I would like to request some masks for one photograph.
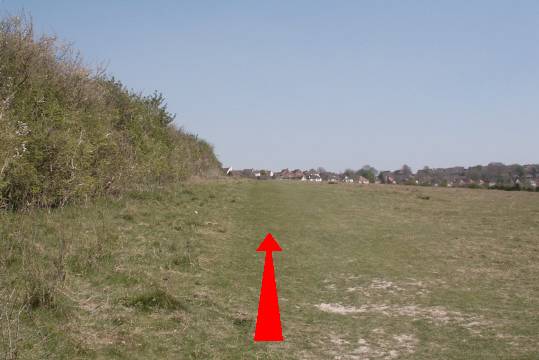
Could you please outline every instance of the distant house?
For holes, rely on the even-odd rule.
[[[379,174],[379,178],[383,184],[395,184],[397,183],[391,171],[383,171]]]
[[[328,177],[328,183],[331,184],[337,184],[339,182],[339,178],[336,176],[332,176]]]
[[[401,184],[407,183],[411,181],[413,177],[412,174],[406,172],[402,170],[395,170],[397,171],[392,172],[391,177],[394,181],[391,183],[398,184],[396,183]]]
[[[277,172],[274,174],[274,178],[282,180],[282,179],[286,179],[290,171],[288,170],[290,169],[283,169],[279,172]]]
[[[316,173],[310,173],[306,175],[306,179],[311,182],[322,182],[322,178],[321,178],[320,174]]]
[[[326,171],[326,172],[321,173],[320,175],[323,181],[330,181],[332,179],[338,179],[339,175],[335,173]]]
[[[253,171],[254,177],[258,180],[269,180],[274,178],[274,174],[273,171],[269,170],[261,169],[263,170],[257,170]]]
[[[368,184],[371,182],[368,179],[362,176],[358,176],[357,179],[356,179],[359,184]]]
[[[354,179],[350,177],[346,176],[343,178],[343,182],[348,183],[353,183],[354,181]]]
[[[297,169],[292,172],[292,176],[291,179],[293,180],[297,180],[306,181],[306,177],[303,171],[299,169]]]
[[[287,169],[283,169],[278,176],[279,178],[287,180],[301,180],[305,181],[307,179],[306,178],[302,170],[298,169],[292,170],[294,171],[290,171]]]

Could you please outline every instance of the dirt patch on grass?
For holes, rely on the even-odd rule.
[[[389,281],[389,280],[374,278],[369,283],[357,286],[357,285],[347,287],[345,292],[352,293],[359,293],[363,296],[368,297],[384,296],[389,294],[392,295],[410,295],[419,296],[428,294],[430,291],[424,282],[411,278],[404,281],[397,282]],[[356,282],[360,277],[345,277],[347,283]]]
[[[360,338],[353,342],[342,338],[338,335],[334,333],[329,334],[329,340],[333,349],[329,352],[334,359],[343,360],[376,359],[396,359],[403,355],[409,355],[414,353],[419,342],[415,335],[403,333],[394,335],[387,334],[383,331],[378,331],[375,339],[370,339]]]
[[[413,305],[375,304],[365,304],[358,306],[347,306],[337,303],[322,303],[314,306],[324,312],[342,315],[346,315],[367,313],[371,313],[394,317],[398,316],[403,317],[410,317],[416,320],[424,319],[436,324],[457,324],[469,329],[474,330],[489,323],[478,316],[466,314],[456,311],[452,311],[440,306],[434,307],[423,307],[419,305]]]
[[[390,317],[407,317],[417,320],[426,320],[437,325],[443,325],[447,324],[461,326],[475,333],[479,333],[482,327],[486,326],[490,323],[479,316],[450,310],[442,306],[423,306],[416,304],[417,296],[425,295],[430,292],[428,284],[423,281],[411,278],[399,281],[391,281],[386,279],[376,278],[367,280],[357,276],[342,274],[339,278],[343,280],[338,288],[345,288],[345,294],[356,293],[360,296],[362,305],[346,305],[341,302],[333,303],[322,303],[314,306],[322,312],[351,316],[359,314],[378,314]],[[352,300],[356,297],[344,296],[343,301]],[[327,278],[324,282],[327,288],[332,281]],[[396,304],[389,299],[395,299],[402,304]],[[340,290],[333,286],[334,291]],[[359,284],[355,286],[349,286]]]

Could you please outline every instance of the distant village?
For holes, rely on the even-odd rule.
[[[286,169],[276,172],[266,169],[247,169],[237,170],[230,167],[223,169],[223,174],[230,177],[263,180],[280,180],[301,181],[319,183],[325,182],[330,184],[345,183],[365,185],[372,184],[390,184],[451,187],[489,188],[494,189],[539,191],[539,164],[523,165],[516,164],[510,165],[499,163],[490,163],[484,166],[480,165],[471,167],[432,168],[426,167],[414,173],[409,166],[403,165],[401,169],[393,171],[379,171],[372,167],[367,165],[358,170],[348,169],[341,173],[327,171],[323,168],[306,170],[296,169],[292,170]]]

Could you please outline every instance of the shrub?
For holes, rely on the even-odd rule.
[[[100,70],[93,71],[84,66],[80,57],[72,48],[58,41],[55,37],[35,35],[31,23],[24,16],[5,18],[0,24],[0,207],[15,209],[38,206],[57,207],[78,199],[86,200],[98,196],[123,192],[134,184],[161,184],[182,180],[194,175],[205,175],[221,167],[210,144],[173,126],[174,116],[167,109],[163,96],[158,93],[146,96],[127,90],[122,83]]]

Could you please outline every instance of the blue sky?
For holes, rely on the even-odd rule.
[[[539,1],[382,1],[115,1],[24,1],[0,0],[2,15],[24,9],[32,14],[38,31],[57,34],[60,38],[74,43],[89,64],[107,63],[108,71],[131,88],[149,93],[159,89],[166,97],[171,111],[177,114],[177,124],[213,143],[221,161],[236,168],[307,168],[321,166],[334,170],[372,165],[380,169],[396,169],[406,162],[413,168],[484,164],[493,161],[509,163],[539,163]]]

